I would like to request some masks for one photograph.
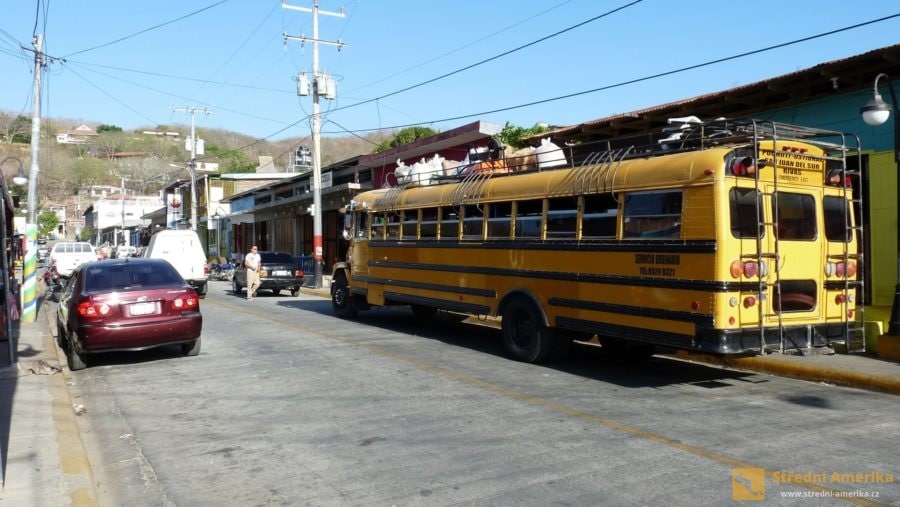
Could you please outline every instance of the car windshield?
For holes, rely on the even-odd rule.
[[[261,252],[261,261],[263,265],[272,264],[287,264],[292,265],[296,264],[295,260],[288,253],[272,252]]]
[[[185,283],[174,269],[162,263],[144,264],[129,263],[125,264],[99,264],[86,267],[84,278],[86,291],[122,290],[139,287],[146,288],[151,287],[180,286]]]

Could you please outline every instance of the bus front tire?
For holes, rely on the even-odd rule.
[[[502,311],[501,332],[504,346],[511,357],[517,360],[530,363],[537,363],[547,359],[553,350],[553,332],[544,322],[541,314],[534,303],[524,298],[516,298],[508,303]]]
[[[353,296],[350,293],[349,285],[344,274],[338,274],[332,282],[331,291],[332,307],[336,316],[343,319],[350,319],[356,316],[358,312]]]

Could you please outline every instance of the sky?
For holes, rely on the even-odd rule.
[[[320,99],[323,136],[364,135],[374,131],[420,125],[443,131],[478,120],[528,127],[538,123],[570,125],[733,88],[900,42],[900,3],[887,0],[757,0],[753,2],[710,0],[349,0],[320,0],[318,67],[336,82],[335,100]],[[42,84],[41,117],[119,126],[127,131],[192,123],[186,109],[201,110],[193,117],[197,128],[224,129],[271,141],[310,136],[313,98],[297,96],[297,75],[313,69],[313,44],[294,39],[313,36],[312,13],[285,8],[280,0],[213,0],[97,1],[8,0],[0,18],[0,111],[31,116],[34,72],[33,34],[42,34],[48,61]],[[310,8],[315,0],[290,0],[289,5]],[[325,15],[343,10],[344,17]]]

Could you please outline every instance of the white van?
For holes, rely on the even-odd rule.
[[[149,245],[145,248],[142,256],[149,258],[160,258],[168,261],[191,286],[195,288],[201,298],[206,296],[209,271],[203,246],[196,232],[189,230],[164,230],[154,234],[151,238]]]

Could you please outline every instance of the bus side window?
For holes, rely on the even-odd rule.
[[[575,197],[548,198],[547,229],[547,239],[576,239],[576,231],[578,208],[578,199]]]
[[[458,240],[459,224],[459,216],[456,208],[452,206],[445,206],[440,209],[439,238],[443,240]]]
[[[433,239],[437,237],[438,213],[438,208],[424,208],[421,211],[420,238],[425,239]]]
[[[761,195],[755,189],[745,188],[732,188],[730,194],[730,227],[733,236],[737,238],[756,238],[760,233],[759,220],[757,216],[758,209],[761,213],[763,209]]]
[[[682,191],[662,191],[660,192],[632,193],[626,196],[624,215],[624,232],[623,237],[638,239],[665,239],[680,238],[681,210]]]
[[[463,226],[463,239],[475,240],[479,240],[483,239],[483,228],[484,222],[483,207],[476,205],[469,205],[464,207]]]
[[[582,220],[582,239],[616,238],[618,207],[616,202],[611,194],[597,194],[584,196],[584,208]]]
[[[389,212],[386,214],[387,230],[387,234],[386,239],[391,240],[395,240],[400,238],[400,231],[401,217],[400,213],[396,212]]]
[[[385,228],[386,224],[385,213],[374,214],[373,219],[372,234],[371,239],[376,240],[383,240],[385,237]]]
[[[516,212],[515,238],[541,238],[541,223],[543,212],[543,200],[517,201]]]
[[[363,212],[356,214],[356,218],[357,222],[355,227],[356,233],[356,238],[367,238],[369,233],[368,228],[368,213]]]
[[[508,202],[494,203],[489,205],[489,214],[487,235],[488,239],[499,239],[508,240],[510,236],[510,230],[512,211],[512,203]]]
[[[417,239],[418,220],[419,212],[418,210],[407,210],[403,212],[403,218],[401,228],[401,239],[412,240]]]

